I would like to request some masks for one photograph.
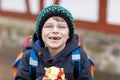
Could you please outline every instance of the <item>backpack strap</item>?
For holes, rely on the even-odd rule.
[[[22,56],[23,56],[23,52],[21,52],[17,57],[13,64],[13,73],[14,77],[15,77],[18,71],[18,70]]]
[[[90,63],[90,70],[92,78],[93,80],[94,76],[94,67],[95,67],[93,62],[91,58],[87,55],[88,59]]]
[[[80,49],[78,48],[72,51],[72,62],[73,68],[73,72],[74,76],[73,74],[74,79],[79,77],[77,76],[80,74],[81,70],[81,62]]]
[[[24,44],[24,47],[22,48],[27,49],[31,49],[32,39],[32,37],[30,36],[26,36]]]
[[[77,78],[81,71],[81,57],[80,53],[81,53],[79,48],[78,48],[72,51],[72,60],[73,70],[74,74],[73,72],[74,76],[73,74],[74,79]],[[80,36],[78,36],[78,46],[81,47],[82,47],[82,42]]]
[[[33,49],[30,50],[29,65],[29,73],[31,77],[31,80],[35,80],[36,78],[36,73],[38,65],[38,57],[36,55],[36,51]]]

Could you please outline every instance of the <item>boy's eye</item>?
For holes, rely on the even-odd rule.
[[[58,25],[58,28],[66,28],[66,26],[62,25]]]
[[[52,28],[52,25],[45,25],[44,28]]]

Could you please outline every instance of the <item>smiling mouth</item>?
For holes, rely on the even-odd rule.
[[[49,39],[54,40],[60,40],[62,38],[58,37],[49,37]]]

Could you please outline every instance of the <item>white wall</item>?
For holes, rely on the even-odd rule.
[[[99,12],[98,8],[99,10],[99,0],[59,0],[61,1],[59,5],[60,5],[68,9],[72,14],[75,19],[79,19],[81,20],[93,22],[97,22],[99,19],[98,14],[99,16],[98,12],[99,14],[98,10]],[[120,0],[106,0],[108,1],[107,4],[107,14],[106,18],[107,17],[106,21],[111,24],[116,24],[120,25],[120,7],[119,3],[120,5]],[[26,10],[25,0],[1,0],[2,5],[1,6],[2,10],[9,11],[24,13],[25,13],[27,9]],[[39,11],[38,6],[39,8],[39,0],[29,0],[30,8],[30,9],[31,14],[37,14]],[[45,4],[44,3],[45,7],[52,4],[54,0],[44,0]]]

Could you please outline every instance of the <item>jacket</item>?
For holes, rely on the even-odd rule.
[[[92,77],[90,73],[90,64],[87,58],[87,54],[86,53],[83,49],[82,47],[78,46],[78,35],[76,34],[75,33],[71,40],[67,42],[65,48],[56,55],[53,57],[52,58],[49,54],[48,48],[46,47],[42,47],[40,48],[38,44],[36,44],[37,39],[36,34],[33,35],[32,48],[33,48],[37,51],[36,55],[38,56],[38,66],[36,74],[37,78],[37,80],[42,80],[42,79],[44,76],[45,72],[44,68],[54,66],[62,68],[64,68],[64,69],[66,80],[73,80],[73,70],[71,62],[72,60],[72,56],[71,52],[76,49],[79,48],[80,48],[81,54],[81,72],[77,79],[75,80],[92,80]],[[30,50],[26,51],[24,51],[24,56],[22,58],[18,72],[15,78],[15,80],[31,80],[29,73],[29,56]]]

